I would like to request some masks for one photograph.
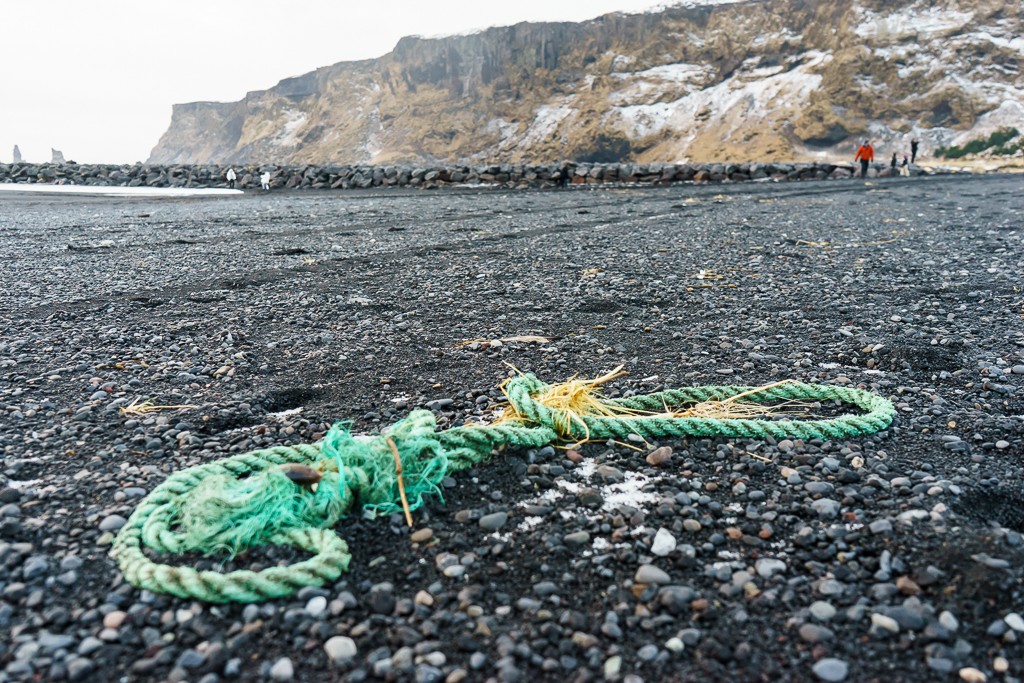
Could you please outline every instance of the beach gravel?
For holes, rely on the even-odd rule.
[[[0,207],[0,681],[644,681],[849,681],[1020,680],[1024,649],[1024,225],[1020,177],[991,175],[849,181],[526,191],[445,188],[439,191],[279,192],[206,200],[51,199],[8,196]],[[441,429],[492,419],[504,398],[498,385],[519,370],[552,382],[601,375],[620,365],[630,374],[604,386],[610,398],[703,384],[760,385],[787,379],[864,388],[893,400],[898,421],[878,434],[845,440],[627,437],[619,441],[502,452],[473,469],[451,473],[406,526],[403,514],[347,517],[336,528],[354,552],[350,568],[337,582],[263,604],[211,605],[138,590],[125,583],[107,553],[114,536],[148,492],[180,469],[247,451],[316,441],[339,419],[360,434],[384,428],[416,409],[432,410]],[[293,563],[297,551],[271,546],[236,557],[187,557],[193,567],[230,569]],[[797,410],[832,416],[836,405],[796,406]]]

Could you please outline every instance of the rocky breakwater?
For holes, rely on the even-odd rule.
[[[261,173],[270,171],[272,189],[363,189],[377,187],[413,187],[428,189],[459,185],[487,185],[505,187],[543,188],[591,184],[629,184],[650,185],[680,182],[710,183],[721,182],[847,179],[854,176],[854,167],[848,164],[814,163],[715,163],[687,164],[566,163],[562,164],[536,164],[452,165],[431,167],[350,165],[286,166],[254,165],[233,167],[237,175],[235,187],[242,189],[259,189]],[[0,183],[40,183],[97,186],[197,188],[226,188],[231,186],[225,177],[229,166],[207,165],[91,165],[71,163],[60,164],[0,163]],[[868,174],[881,177],[891,174],[888,167],[876,164]],[[932,172],[913,166],[910,173],[920,175]]]

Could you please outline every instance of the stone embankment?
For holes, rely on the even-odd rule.
[[[854,174],[854,165],[823,163],[714,163],[692,164],[567,163],[543,165],[504,164],[484,165],[455,165],[430,167],[350,165],[260,166],[255,165],[235,167],[237,178],[235,186],[241,189],[259,189],[262,172],[271,172],[271,189],[353,189],[377,187],[414,187],[430,189],[453,185],[490,185],[506,187],[554,187],[566,185],[615,183],[649,185],[683,182],[732,182],[766,180],[818,180],[851,178]],[[229,166],[207,165],[93,165],[70,163],[60,164],[0,164],[0,183],[41,183],[104,186],[196,188],[225,188],[230,186],[225,176]],[[890,175],[889,167],[877,164],[868,172],[872,176]],[[912,175],[923,175],[930,172],[913,165]]]

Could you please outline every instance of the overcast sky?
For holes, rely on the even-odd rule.
[[[316,3],[269,0],[214,1],[203,0],[0,0],[3,17],[0,68],[0,162],[10,162],[15,143],[26,161],[43,162],[51,159],[51,147],[62,150],[67,160],[96,163],[128,163],[145,160],[170,122],[172,104],[204,100],[237,101],[248,91],[270,88],[283,78],[299,75],[336,62],[377,57],[389,52],[400,38],[407,35],[437,36],[464,33],[525,21],[579,21],[614,11],[636,12],[676,2],[673,0],[447,0],[437,3],[420,0],[337,0]]]

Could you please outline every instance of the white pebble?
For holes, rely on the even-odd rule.
[[[896,620],[889,616],[877,613],[873,613],[871,616],[871,621],[873,625],[893,633],[899,632],[900,628],[898,623]]]
[[[1004,620],[1011,629],[1018,632],[1024,632],[1024,618],[1022,618],[1020,614],[1013,612],[1007,615]]]
[[[968,683],[985,683],[987,680],[987,676],[981,671],[972,667],[964,667],[959,670],[959,675],[962,680]]]
[[[651,548],[651,552],[658,556],[665,556],[672,552],[677,547],[677,542],[674,536],[666,528],[660,528],[655,535]]]
[[[294,675],[294,668],[290,658],[285,657],[276,661],[270,671],[271,678],[276,681],[291,681]]]
[[[957,631],[959,627],[959,623],[955,616],[950,611],[943,611],[938,618],[940,624],[945,628],[953,632]]]
[[[305,607],[305,610],[310,617],[318,618],[326,612],[327,604],[327,599],[322,596],[315,596],[308,601]]]
[[[353,639],[343,636],[335,636],[324,642],[324,648],[330,660],[335,663],[342,662],[354,658],[357,653],[357,647]]]

